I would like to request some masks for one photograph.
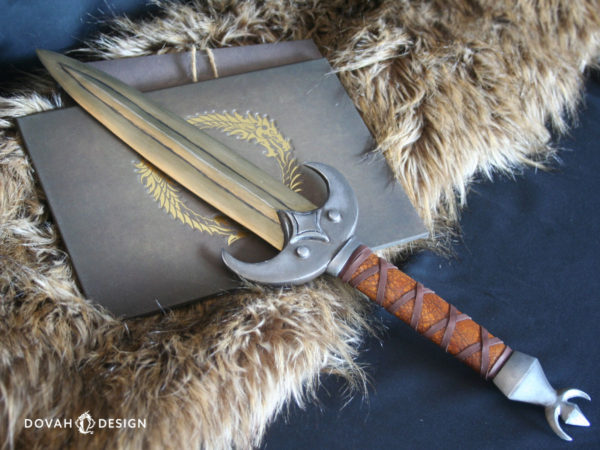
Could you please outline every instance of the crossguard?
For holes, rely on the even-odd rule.
[[[239,260],[226,251],[222,251],[223,262],[234,272],[246,279],[256,282],[275,285],[294,284],[301,284],[311,280],[324,273],[332,263],[336,261],[335,257],[353,236],[358,218],[358,203],[351,187],[343,175],[331,166],[312,162],[304,165],[317,173],[325,182],[327,189],[327,199],[321,207],[308,212],[288,211],[279,211],[279,217],[284,231],[285,245],[281,252],[272,259],[256,263],[248,263]]]

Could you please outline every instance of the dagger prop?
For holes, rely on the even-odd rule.
[[[275,285],[284,285],[305,283],[325,273],[339,277],[421,334],[478,372],[484,379],[492,381],[509,399],[543,406],[550,426],[561,439],[570,441],[571,437],[562,429],[559,418],[569,425],[590,426],[588,421],[578,406],[568,400],[579,397],[591,400],[586,393],[578,389],[555,390],[548,381],[537,358],[515,351],[459,310],[388,262],[372,253],[354,234],[358,218],[358,204],[351,187],[342,174],[333,167],[319,163],[304,164],[324,180],[328,196],[323,205],[318,207],[196,127],[148,99],[140,92],[105,73],[63,55],[38,49],[38,56],[49,72],[78,104],[143,157],[194,194],[259,236],[280,251],[273,259],[257,263],[242,262],[224,250],[222,255],[225,265],[241,277],[256,282]]]

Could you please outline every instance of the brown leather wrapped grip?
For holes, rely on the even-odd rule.
[[[431,291],[383,259],[376,256],[366,246],[360,246],[352,255],[338,276],[363,293],[424,336],[480,373],[484,379],[493,379],[511,353],[511,349],[481,326]]]

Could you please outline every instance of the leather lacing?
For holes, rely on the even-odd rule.
[[[379,275],[374,301],[380,305],[384,306],[389,270],[397,268],[382,258],[378,258],[378,263],[365,269],[357,274],[357,269],[373,254],[367,246],[360,246],[353,254],[339,276],[344,281],[356,288],[364,281],[374,276]],[[463,361],[481,350],[480,375],[486,379],[493,378],[511,353],[511,349],[507,346],[493,366],[488,368],[490,356],[490,347],[504,342],[496,337],[490,337],[490,333],[479,324],[481,339],[458,352],[455,356]],[[434,292],[416,281],[415,287],[389,303],[386,308],[391,314],[396,314],[402,306],[410,301],[415,300],[409,324],[413,329],[417,330],[422,312],[425,294],[434,294]],[[430,339],[438,332],[444,330],[440,345],[447,352],[457,324],[462,321],[472,319],[467,315],[459,312],[454,306],[450,305],[448,315],[431,326],[421,334]]]

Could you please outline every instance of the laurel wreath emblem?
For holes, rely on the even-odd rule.
[[[275,159],[280,169],[282,182],[296,192],[301,192],[301,182],[300,167],[294,155],[292,145],[282,134],[274,122],[266,116],[248,112],[245,116],[233,111],[220,113],[207,113],[194,116],[188,119],[190,123],[202,129],[216,129],[236,138],[255,143],[262,147],[266,157]],[[225,237],[228,245],[247,235],[224,216],[218,215],[211,217],[204,216],[186,205],[180,195],[180,189],[176,183],[148,162],[142,159],[135,164],[136,171],[139,175],[140,181],[154,200],[159,204],[161,208],[173,218],[195,230],[212,235],[217,235]]]
[[[301,182],[299,166],[293,152],[289,140],[285,139],[273,121],[265,115],[247,113],[243,116],[234,111],[230,113],[216,113],[200,115],[188,119],[188,121],[202,129],[211,128],[216,129],[243,140],[256,143],[264,148],[266,157],[275,159],[279,166],[283,183],[296,192],[301,192]]]

